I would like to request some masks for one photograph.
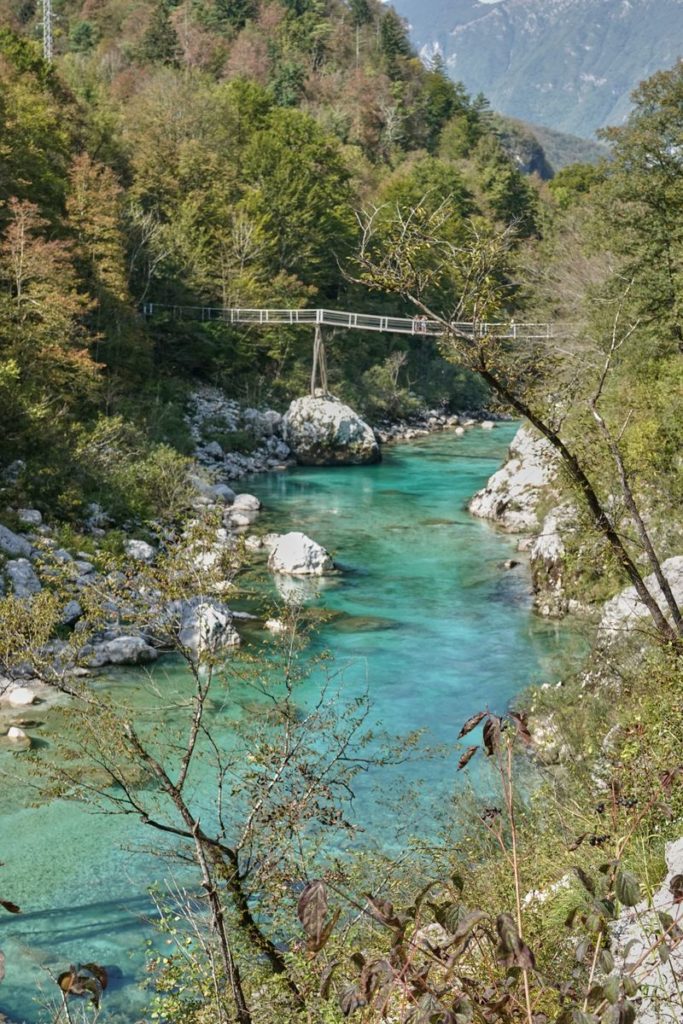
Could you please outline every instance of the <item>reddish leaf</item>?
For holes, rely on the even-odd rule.
[[[14,903],[10,901],[4,900],[0,900],[0,905],[9,913],[13,914],[17,914],[21,913],[19,906]]]
[[[299,898],[297,912],[308,938],[318,942],[322,936],[328,906],[326,885],[322,880],[313,880],[305,886]]]
[[[505,913],[498,916],[496,923],[499,940],[497,951],[497,960],[506,967],[518,967],[524,970],[533,970],[535,966],[535,959],[533,953],[520,936],[515,922],[510,914]]]
[[[470,732],[487,716],[488,712],[482,711],[483,712],[478,712],[471,716],[463,725],[459,733],[457,738],[460,739],[465,736]]]
[[[490,715],[483,729],[483,739],[487,756],[492,756],[497,749],[500,740],[501,728],[501,721],[499,717],[494,715]]]
[[[469,747],[461,757],[460,757],[457,768],[458,771],[462,770],[467,765],[479,748],[477,744]]]

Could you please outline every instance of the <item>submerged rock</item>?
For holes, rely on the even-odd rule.
[[[380,450],[372,428],[349,407],[336,398],[319,392],[315,397],[309,396],[292,401],[285,416],[283,427],[284,439],[293,452],[298,463],[305,465],[329,465],[368,464],[380,461]]]
[[[301,532],[295,531],[279,536],[271,551],[268,562],[269,568],[275,572],[295,576],[319,576],[334,570],[334,564],[328,552],[320,545]]]

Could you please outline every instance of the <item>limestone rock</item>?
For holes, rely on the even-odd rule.
[[[74,599],[67,602],[62,612],[61,619],[61,623],[68,626],[74,625],[84,614],[82,606],[78,601]]]
[[[331,571],[334,567],[332,559],[326,550],[321,546],[301,532],[294,531],[280,536],[271,551],[268,563],[269,568],[275,572],[295,576],[319,576]]]
[[[143,540],[130,538],[124,542],[124,549],[129,558],[133,560],[148,563],[152,563],[156,555],[156,550],[152,545]]]
[[[562,506],[551,511],[544,518],[540,532],[533,541],[530,550],[530,565],[535,597],[535,605],[540,614],[550,617],[566,614],[568,603],[564,590],[565,548],[564,537],[578,514],[572,506]]]
[[[22,740],[26,740],[28,737],[24,730],[16,726],[12,726],[7,730],[7,735],[8,739],[17,741]]]
[[[3,525],[0,525],[0,552],[12,558],[29,558],[32,552],[32,545],[23,537],[13,532]]]
[[[646,900],[634,907],[624,909],[613,927],[615,960],[618,968],[633,972],[634,981],[643,983],[643,996],[638,1011],[638,1024],[677,1024],[680,1020],[680,977],[683,970],[683,948],[680,943],[670,942],[671,952],[665,964],[659,956],[657,936],[661,939],[662,926],[657,913],[668,915],[679,929],[683,927],[683,903],[676,902],[670,886],[674,878],[683,874],[683,837],[666,845],[667,876],[659,889],[654,893],[651,902]]]
[[[22,686],[15,686],[7,692],[7,703],[13,707],[22,707],[32,705],[36,702],[37,698],[35,692],[28,687]]]
[[[234,499],[232,509],[242,512],[247,511],[259,511],[261,507],[261,502],[256,496],[246,493],[237,494]]]
[[[17,513],[20,522],[28,526],[37,527],[42,525],[42,515],[38,509],[19,509]]]
[[[599,629],[603,639],[609,639],[630,629],[639,620],[650,615],[638,596],[634,586],[625,589],[605,603]],[[668,559],[662,563],[662,570],[671,587],[675,599],[680,608],[683,604],[683,554]],[[653,574],[645,578],[645,584],[658,602],[664,613],[668,614],[668,608]]]
[[[264,624],[264,628],[275,635],[281,634],[287,630],[286,624],[282,619],[273,618],[265,620]]]
[[[232,624],[233,614],[227,606],[213,599],[200,599],[193,601],[185,602],[181,610],[180,628],[178,636],[180,642],[195,658],[205,653],[215,653],[224,647],[233,647],[240,644],[239,634]]]
[[[207,495],[211,497],[218,503],[229,505],[233,503],[236,496],[234,490],[225,484],[220,483],[218,484],[212,485],[208,488]]]
[[[19,558],[6,563],[5,571],[11,583],[13,592],[17,598],[27,598],[41,591],[42,586],[30,562],[25,558]]]
[[[158,651],[139,636],[131,635],[116,637],[101,644],[95,645],[92,655],[87,659],[90,665],[94,667],[100,667],[108,664],[121,665],[139,665],[154,661],[158,656]]]
[[[284,440],[293,452],[298,463],[305,465],[334,465],[374,463],[380,461],[380,452],[373,430],[349,407],[334,397],[317,393],[315,397],[303,397],[292,402],[284,418],[283,431]]]
[[[546,439],[533,434],[529,428],[522,426],[511,443],[507,462],[489,480],[485,488],[475,494],[470,503],[469,510],[475,516],[492,520],[511,532],[521,532],[535,528],[538,524],[537,507],[542,491],[553,479],[556,473],[556,462],[554,450]]]

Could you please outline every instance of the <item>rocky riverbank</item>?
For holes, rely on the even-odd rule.
[[[228,601],[235,564],[266,557],[269,570],[279,579],[321,575],[336,571],[330,555],[313,540],[296,531],[284,535],[262,534],[256,527],[261,503],[251,493],[235,493],[236,481],[246,473],[281,470],[296,462],[374,462],[379,454],[378,439],[397,441],[449,429],[460,435],[470,428],[494,429],[495,420],[443,415],[434,410],[408,423],[386,424],[375,434],[349,407],[327,395],[298,400],[284,416],[273,410],[242,409],[215,388],[195,392],[188,411],[188,425],[196,446],[187,474],[194,493],[186,521],[174,527],[158,524],[127,524],[118,533],[119,551],[111,553],[112,521],[106,509],[92,505],[72,543],[59,543],[60,531],[46,522],[38,509],[14,509],[9,525],[0,525],[0,585],[24,606],[53,619],[52,635],[23,655],[0,664],[0,704],[17,709],[48,697],[56,680],[68,689],[69,681],[109,666],[150,664],[167,650],[178,649],[195,658],[208,648],[234,648],[240,644],[240,620],[253,617],[233,610]],[[167,599],[158,579],[170,573],[187,580],[183,598]],[[247,440],[252,451],[227,451],[228,445]],[[271,619],[262,626],[276,633],[282,624]],[[297,594],[300,586],[280,585],[280,589]]]

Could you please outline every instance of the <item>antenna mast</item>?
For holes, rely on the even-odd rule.
[[[42,0],[43,16],[43,55],[45,60],[50,64],[53,59],[53,23],[52,0]]]

